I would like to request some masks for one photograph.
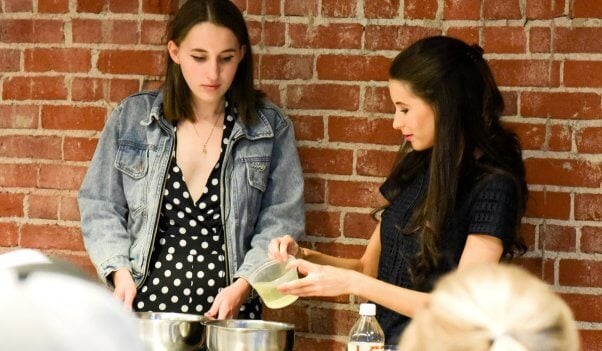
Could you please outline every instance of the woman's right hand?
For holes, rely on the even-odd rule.
[[[277,261],[287,262],[288,258],[288,254],[296,257],[300,253],[301,249],[296,241],[289,234],[284,236],[272,239],[268,247],[268,253],[269,257]]]
[[[113,294],[114,297],[123,302],[123,306],[128,310],[132,310],[132,304],[137,292],[136,286],[129,270],[125,268],[122,268],[112,273],[112,277],[115,288]]]

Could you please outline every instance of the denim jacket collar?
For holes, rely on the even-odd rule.
[[[234,128],[232,132],[232,137],[236,138],[242,135],[247,139],[254,140],[265,138],[270,138],[274,136],[274,132],[268,120],[261,110],[258,110],[256,121],[252,125],[246,126],[239,117],[236,119]],[[145,126],[149,126],[155,121],[158,123],[164,123],[172,129],[172,124],[160,116],[163,116],[163,94],[161,90],[157,96],[146,119],[142,120],[140,124]]]

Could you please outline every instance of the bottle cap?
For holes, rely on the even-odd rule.
[[[375,304],[371,303],[363,303],[361,304],[360,305],[360,315],[369,316],[375,316],[376,312],[376,308]]]

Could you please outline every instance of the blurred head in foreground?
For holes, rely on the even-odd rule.
[[[401,351],[567,351],[575,351],[579,349],[579,341],[576,326],[571,312],[566,304],[548,285],[516,266],[492,264],[470,268],[452,273],[441,279],[433,292],[429,306],[417,314],[402,336],[400,344]]]
[[[0,317],[0,337],[2,350],[37,351],[79,351],[83,350],[124,351],[141,351],[142,347],[134,319],[103,287],[76,275],[74,267],[45,259],[42,254],[23,251],[0,255]]]

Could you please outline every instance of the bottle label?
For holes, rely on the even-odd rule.
[[[384,350],[384,344],[382,343],[359,342],[358,342],[349,342],[348,345],[347,350],[350,351],[380,351]]]

